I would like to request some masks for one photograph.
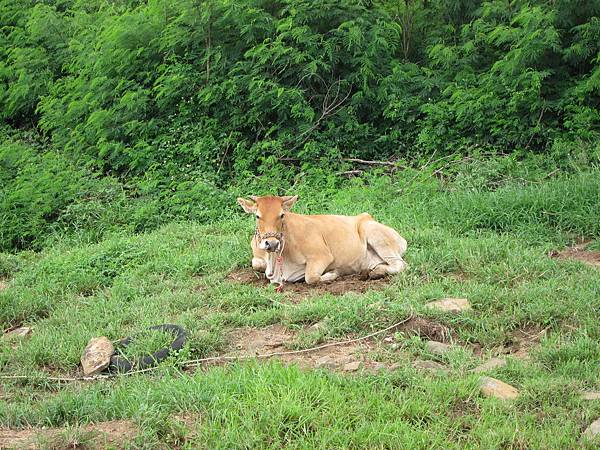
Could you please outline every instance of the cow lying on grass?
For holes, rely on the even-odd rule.
[[[369,278],[374,279],[401,272],[407,266],[402,257],[407,247],[406,240],[391,228],[379,223],[366,213],[355,216],[325,215],[302,215],[289,212],[298,197],[294,196],[279,197],[275,196],[257,197],[251,195],[251,200],[238,198],[238,202],[246,212],[256,216],[256,230],[251,242],[253,254],[252,265],[254,270],[264,272],[271,283],[295,282],[304,279],[309,284],[332,281],[341,276],[353,274],[368,274]]]

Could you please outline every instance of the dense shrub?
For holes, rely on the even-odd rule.
[[[571,168],[571,154],[596,164],[600,125],[600,0],[578,1],[429,0],[383,1],[345,0],[251,0],[243,2],[224,0],[131,0],[114,2],[69,0],[5,0],[0,6],[0,112],[7,126],[2,153],[6,172],[19,165],[19,174],[8,174],[1,212],[9,227],[3,230],[3,248],[29,245],[53,222],[70,229],[92,223],[96,204],[114,204],[125,209],[104,223],[125,223],[142,230],[166,218],[214,220],[225,214],[211,205],[232,200],[232,191],[278,191],[310,181],[328,189],[341,182],[334,174],[357,168],[354,158],[396,160],[415,166],[450,155],[545,154]],[[23,136],[34,136],[34,150],[22,148]],[[32,166],[41,167],[39,176],[34,176]],[[8,154],[22,152],[17,162]]]

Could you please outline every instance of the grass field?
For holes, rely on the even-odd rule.
[[[26,374],[30,379],[3,379],[0,392],[0,430],[60,429],[34,438],[41,447],[99,446],[87,424],[111,421],[129,427],[123,438],[106,446],[150,448],[581,448],[581,432],[600,415],[600,400],[583,400],[582,391],[600,391],[600,271],[579,261],[548,258],[548,252],[590,239],[589,249],[600,249],[600,172],[484,185],[474,177],[447,183],[425,174],[373,178],[352,183],[337,193],[301,196],[298,212],[353,214],[368,211],[377,219],[396,228],[408,240],[407,271],[370,291],[337,295],[321,291],[275,293],[272,287],[231,281],[226,275],[249,265],[252,221],[240,212],[239,219],[209,226],[177,222],[146,234],[106,236],[100,243],[65,235],[41,253],[0,254],[0,321],[4,329],[24,325],[34,329],[29,337],[0,339],[0,368],[3,375]],[[442,356],[429,352],[426,332],[388,332],[348,351],[363,367],[352,372],[320,366],[313,360],[290,362],[254,360],[183,370],[180,361],[244,350],[254,329],[280,330],[287,338],[278,349],[299,349],[367,334],[411,316],[444,330],[454,347]],[[181,324],[191,334],[187,346],[153,372],[92,382],[58,383],[46,377],[80,375],[80,354],[91,337],[104,335],[113,341],[159,323]],[[520,396],[509,402],[481,396],[474,368],[493,356],[504,356],[509,363],[488,373],[518,388]],[[424,307],[427,302],[445,297],[468,297],[474,310],[458,314],[437,313]],[[431,371],[415,368],[414,361],[436,360],[445,370]]]

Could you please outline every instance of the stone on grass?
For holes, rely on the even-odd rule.
[[[32,332],[32,328],[28,327],[19,327],[5,334],[6,338],[10,339],[15,338],[21,338],[29,336]]]
[[[442,343],[442,342],[433,341],[429,341],[426,343],[426,347],[429,352],[434,354],[437,355],[443,355],[447,353],[453,349],[453,346],[449,344]]]
[[[381,362],[374,362],[372,365],[371,369],[376,372],[387,369],[386,364],[385,364]]]
[[[585,431],[584,430],[583,436],[584,440],[592,441],[592,440],[596,439],[600,439],[600,418],[598,418],[598,419],[591,423]]]
[[[351,361],[353,362],[349,362],[344,365],[343,370],[347,372],[352,372],[357,371],[360,367],[360,362],[358,361]]]
[[[469,301],[465,298],[445,298],[440,300],[429,302],[424,306],[429,309],[436,310],[444,312],[457,313],[464,311],[471,310],[472,307]]]
[[[473,369],[472,368],[472,372],[477,373],[482,373],[490,371],[494,369],[506,366],[507,362],[506,359],[500,358],[492,358],[481,365]]]
[[[417,369],[435,371],[441,371],[445,372],[447,371],[445,366],[437,362],[428,360],[418,360],[413,363],[413,367]]]
[[[518,390],[514,387],[506,383],[491,377],[480,377],[480,390],[483,395],[487,397],[492,397],[503,400],[507,400],[516,399],[519,394]]]
[[[315,367],[318,368],[335,369],[337,368],[339,364],[338,363],[335,359],[330,356],[324,356],[315,361]]]
[[[92,338],[84,350],[81,358],[81,362],[83,369],[85,375],[94,375],[104,370],[109,366],[111,357],[114,353],[114,347],[111,341],[105,337],[99,337],[97,338]]]
[[[581,399],[584,400],[600,400],[600,392],[583,392],[581,395]]]

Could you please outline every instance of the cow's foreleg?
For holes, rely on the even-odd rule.
[[[267,267],[267,263],[263,258],[255,257],[252,260],[252,269],[258,272],[265,272]]]
[[[308,284],[313,284],[322,281],[330,281],[335,278],[331,278],[331,272],[324,275],[324,273],[333,261],[333,257],[330,253],[328,256],[322,257],[318,259],[309,259],[307,262],[305,276],[305,282]],[[324,280],[323,277],[327,277]]]
[[[335,270],[333,271],[327,272],[323,274],[320,278],[320,281],[323,282],[329,282],[333,281],[339,277],[339,273]]]

